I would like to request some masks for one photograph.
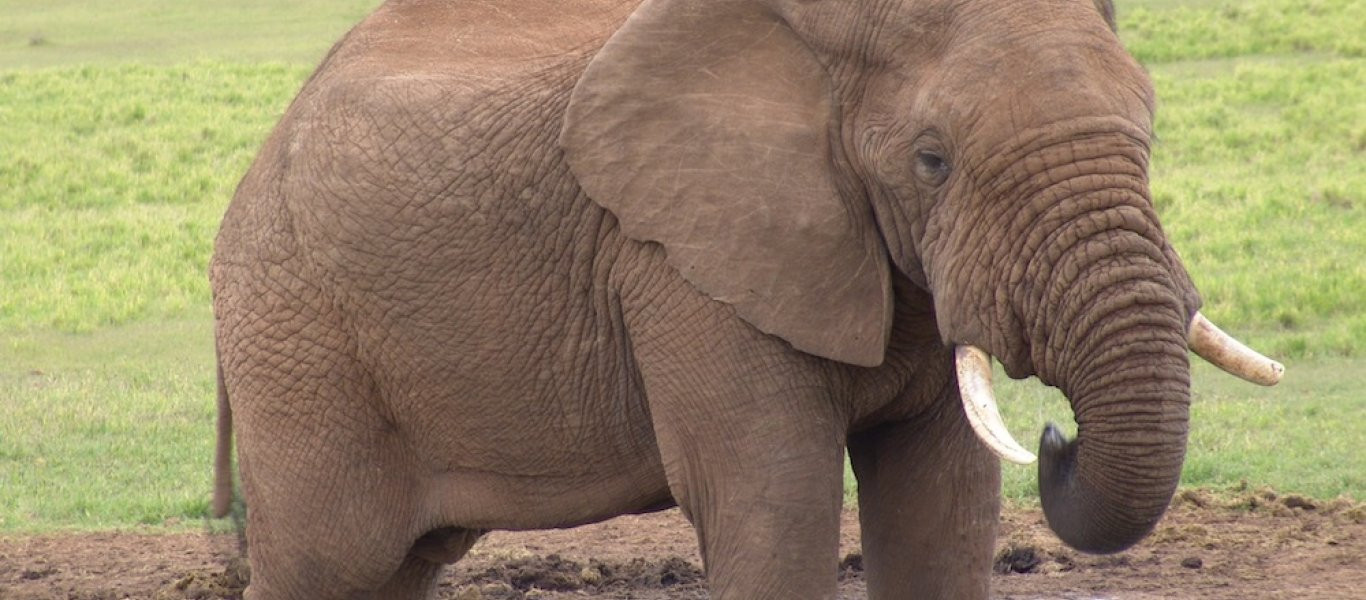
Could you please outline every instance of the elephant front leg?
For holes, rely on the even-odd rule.
[[[952,598],[957,599],[987,599],[999,510],[1000,473],[998,460],[977,441],[958,406],[956,395],[939,403],[937,412],[913,421],[888,424],[851,436],[849,443],[850,458],[857,478],[864,563],[870,599]]]
[[[832,395],[834,375],[825,361],[797,351],[783,341],[763,333],[736,317],[732,308],[703,296],[659,261],[662,287],[640,296],[623,295],[623,309],[670,492],[697,532],[713,600],[821,600],[835,597],[840,513],[842,507],[843,451],[849,419]],[[651,260],[663,260],[657,252]]]
[[[741,412],[725,417],[725,425],[695,427],[702,422],[671,410],[658,411],[660,446],[673,495],[697,531],[712,599],[776,600],[825,599],[835,596],[843,453],[840,441],[822,421],[795,415],[778,416],[755,407],[756,413]]]

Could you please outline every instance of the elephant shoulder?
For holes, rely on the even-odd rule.
[[[530,1],[517,3],[390,1],[358,25],[335,46],[295,100],[277,129],[284,158],[328,155],[331,160],[365,165],[368,171],[400,160],[409,150],[454,161],[470,156],[509,138],[539,135],[539,129],[557,129],[570,92],[590,59],[635,6],[636,2],[575,1],[565,2]],[[410,173],[413,165],[395,165]]]
[[[240,186],[229,215],[273,215],[267,220],[297,228],[270,234],[276,238],[293,237],[312,229],[340,236],[346,223],[395,223],[421,214],[412,204],[464,214],[489,210],[489,198],[525,195],[532,181],[550,185],[544,171],[558,169],[555,143],[569,94],[590,58],[634,8],[635,0],[620,2],[584,1],[552,2],[536,1],[511,3],[391,1],[381,6],[336,44],[293,101]],[[244,237],[262,235],[262,229],[244,224]],[[438,203],[422,201],[438,196],[452,201]]]

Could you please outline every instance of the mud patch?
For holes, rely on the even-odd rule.
[[[1199,598],[1211,600],[1312,598],[1342,600],[1357,599],[1366,587],[1366,529],[1361,518],[1364,504],[1345,498],[1323,501],[1262,489],[1216,494],[1200,490],[1182,490],[1162,521],[1149,537],[1127,552],[1109,556],[1086,555],[1066,547],[1049,532],[1040,513],[1032,511],[1005,512],[993,586],[1001,599],[1074,598],[1111,598],[1125,600]]]
[[[456,587],[455,598],[462,600],[521,600],[525,598],[544,596],[543,592],[578,592],[580,596],[598,597],[635,591],[700,592],[704,587],[704,578],[701,570],[688,561],[678,557],[667,557],[657,562],[639,558],[626,562],[590,560],[585,564],[553,554],[545,557],[533,556],[511,560],[461,578],[457,583],[443,582],[443,588]]]
[[[841,561],[838,568],[838,579],[841,581],[861,577],[863,572],[863,557],[861,553],[849,553]]]
[[[1036,572],[1043,560],[1040,556],[1041,552],[1033,546],[1012,544],[1001,550],[996,556],[993,569],[996,574],[1024,574]]]
[[[246,560],[241,557],[233,557],[222,569],[214,571],[194,571],[172,582],[157,592],[153,600],[211,600],[240,598],[250,578],[250,571]]]
[[[1218,494],[1183,489],[1154,533],[1134,549],[1114,556],[1089,556],[1065,547],[1051,534],[1038,510],[1005,509],[993,577],[993,597],[1002,600],[1034,600],[1045,598],[1140,600],[1200,598],[1208,600],[1307,598],[1357,600],[1366,585],[1366,505],[1348,499],[1320,500],[1260,489]],[[478,543],[465,560],[447,570],[435,596],[442,600],[570,599],[699,600],[707,598],[693,531],[676,510],[649,515],[631,516],[570,530],[492,533]],[[248,572],[238,561],[236,537],[189,534],[92,533],[0,538],[0,600],[238,599]],[[866,599],[856,513],[848,512],[842,521],[838,597],[842,600]]]

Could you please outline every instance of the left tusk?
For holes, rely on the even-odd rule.
[[[1189,348],[1202,358],[1229,373],[1251,382],[1266,386],[1272,386],[1279,382],[1284,372],[1283,365],[1256,352],[1221,330],[1197,311],[1189,327],[1188,342]]]
[[[959,390],[965,413],[973,430],[986,446],[1002,459],[1019,464],[1030,464],[1037,460],[1036,455],[1022,447],[1010,434],[999,412],[992,388],[990,358],[985,351],[971,345],[963,345],[955,347],[955,361]]]

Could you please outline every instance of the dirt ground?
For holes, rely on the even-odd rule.
[[[1183,491],[1155,533],[1133,550],[1113,556],[1094,557],[1067,550],[1048,532],[1038,511],[1006,510],[993,584],[995,598],[1015,600],[1032,599],[1142,600],[1161,599],[1366,599],[1366,505],[1343,500],[1323,502],[1263,490],[1219,497],[1196,491]],[[693,533],[676,509],[651,515],[631,516],[570,530],[516,533],[496,532],[485,537],[458,566],[449,568],[438,592],[442,600],[497,600],[594,598],[655,600],[707,598]],[[239,598],[245,572],[238,564],[236,536],[121,532],[0,538],[0,600],[43,599],[114,600],[128,598],[165,600]],[[857,516],[846,512],[842,537],[839,599],[865,598],[858,548]]]

